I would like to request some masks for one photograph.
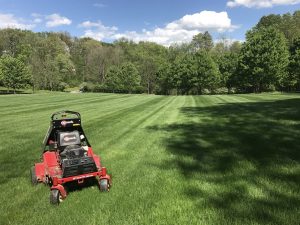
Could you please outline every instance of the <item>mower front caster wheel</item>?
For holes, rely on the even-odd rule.
[[[104,192],[108,192],[109,190],[109,184],[107,179],[102,179],[99,181],[99,185],[100,191]]]
[[[58,205],[62,200],[61,195],[59,190],[55,189],[53,189],[52,191],[51,189],[50,196],[50,203],[54,205]]]

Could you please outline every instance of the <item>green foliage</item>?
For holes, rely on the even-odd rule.
[[[66,91],[64,90],[69,88],[69,85],[68,84],[64,82],[60,82],[57,87],[57,90],[60,91]]]
[[[57,64],[58,68],[58,73],[59,71],[60,76],[62,76],[62,80],[63,80],[68,83],[72,83],[72,81],[73,75],[76,71],[74,67],[74,65],[70,58],[71,57],[67,54],[58,54],[55,60]]]
[[[137,69],[132,63],[123,63],[119,67],[115,66],[111,66],[108,70],[106,77],[105,83],[104,83],[107,90],[108,91],[114,92],[131,93],[135,92],[140,89],[140,85],[141,79]]]
[[[178,94],[188,94],[194,84],[193,83],[193,79],[196,74],[196,70],[195,65],[193,59],[194,58],[190,55],[185,54],[185,55],[178,56],[172,65],[170,71],[172,78],[171,82],[173,87],[176,88]]]
[[[289,71],[288,78],[287,76],[285,80],[284,78],[284,86],[291,88],[297,85],[300,87],[300,37],[297,39],[295,39],[290,49],[291,56],[290,57]]]
[[[94,88],[94,85],[92,83],[84,82],[82,83],[81,83],[79,87],[80,89],[80,91],[85,92],[92,92]]]
[[[119,73],[121,81],[123,82],[121,82],[123,85],[123,90],[128,92],[131,93],[137,88],[140,86],[141,78],[137,69],[132,63],[123,63],[120,68],[120,73]]]
[[[107,74],[106,75],[105,84],[108,90],[109,90],[114,93],[115,92],[123,88],[120,86],[122,85],[121,80],[121,73],[120,69],[116,66],[111,66],[108,70]]]
[[[3,85],[9,89],[11,88],[15,91],[17,90],[15,89],[23,88],[29,85],[31,81],[31,75],[29,70],[24,63],[20,60],[11,56],[7,55],[0,57],[0,80],[2,81]]]
[[[279,28],[280,24],[282,21],[282,17],[279,15],[271,14],[267,16],[263,16],[260,20],[256,26],[256,27],[260,29],[263,28],[267,28],[273,26],[271,27]]]
[[[289,61],[289,53],[287,49],[286,40],[282,33],[275,29],[276,28],[270,27],[272,28],[254,29],[247,33],[247,38],[241,50],[239,65],[239,71],[241,75],[239,78],[241,86],[245,88],[249,88],[253,91],[258,92],[262,91],[266,89],[271,85],[282,85],[282,82],[286,76],[287,72],[287,68]]]
[[[300,36],[300,10],[296,11],[292,14],[288,13],[281,15],[277,15],[271,14],[267,16],[263,16],[260,20],[256,26],[256,28],[260,29],[272,27],[282,32],[285,36],[288,41],[289,45],[293,45],[292,44],[294,40],[295,39]]]
[[[208,51],[210,51],[213,47],[213,41],[212,37],[207,30],[203,33],[204,34],[200,33],[194,36],[191,43],[191,47],[193,51],[203,50]]]
[[[220,76],[220,78],[221,86],[224,87],[231,88],[233,85],[233,81],[234,77],[237,72],[238,60],[238,54],[229,52],[226,52],[226,53],[219,55],[218,54],[217,61],[219,68],[221,78]]]
[[[169,63],[161,63],[159,67],[157,73],[157,84],[156,88],[155,93],[160,94],[166,95],[170,95],[171,93],[171,91],[174,87],[172,80],[173,78],[171,71],[171,64]]]
[[[295,90],[297,87],[299,91],[300,86],[298,81],[299,79],[297,73],[297,57],[293,49],[297,40],[300,36],[300,11],[298,10],[292,14],[288,13],[281,15],[276,15],[272,14],[267,16],[263,16],[260,20],[256,27],[256,28],[261,29],[272,27],[282,32],[285,36],[288,42],[290,49],[290,53],[291,55],[289,65],[288,74],[285,74],[281,80],[280,85],[282,90],[286,90],[288,91]]]
[[[195,71],[196,73],[192,81],[197,90],[197,94],[201,94],[205,88],[211,90],[215,89],[218,85],[220,81],[220,73],[217,65],[213,60],[209,53],[208,53],[204,51],[200,51],[195,54],[194,58],[195,62]]]
[[[241,42],[237,41],[235,41],[231,44],[230,49],[229,47],[231,53],[235,54],[239,54],[241,50],[242,46]]]

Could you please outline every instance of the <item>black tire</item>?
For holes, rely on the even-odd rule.
[[[35,170],[35,167],[33,166],[30,171],[31,179],[31,180],[32,185],[37,185],[38,183],[38,181]]]
[[[60,191],[56,189],[52,189],[54,190],[51,190],[50,195],[50,203],[54,205],[58,205],[60,202]]]
[[[108,192],[109,190],[109,184],[107,179],[102,179],[99,181],[99,185],[100,191],[104,192]]]

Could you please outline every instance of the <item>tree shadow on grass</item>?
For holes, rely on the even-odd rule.
[[[172,157],[160,165],[155,165],[162,169],[177,168],[187,180],[184,194],[200,209],[210,209],[218,215],[221,224],[225,223],[232,224],[252,223],[273,224],[297,224],[300,219],[299,215],[300,205],[299,189],[300,179],[300,99],[292,99],[267,102],[219,104],[214,106],[204,107],[183,107],[180,111],[184,118],[182,123],[173,124],[165,126],[153,126],[149,128],[153,132],[158,130],[166,132],[165,144]]]
[[[8,90],[0,90],[0,95],[6,95],[21,94],[33,94],[28,92],[18,90],[14,91],[12,90],[6,91]]]

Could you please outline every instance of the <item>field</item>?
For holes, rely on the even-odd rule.
[[[135,95],[93,94],[72,94],[54,93],[52,94],[16,95],[0,96],[0,120],[1,128],[0,141],[0,224],[65,224],[123,224],[204,224],[209,225],[228,224],[278,224],[297,225],[300,219],[300,94],[261,94],[218,96],[157,96]],[[41,157],[41,143],[48,126],[51,113],[63,109],[79,111],[82,115],[84,129],[95,152],[101,155],[103,163],[113,175],[113,187],[109,193],[100,193],[96,186],[75,190],[57,207],[49,204],[49,188],[43,185],[31,186],[29,178],[29,169]]]

